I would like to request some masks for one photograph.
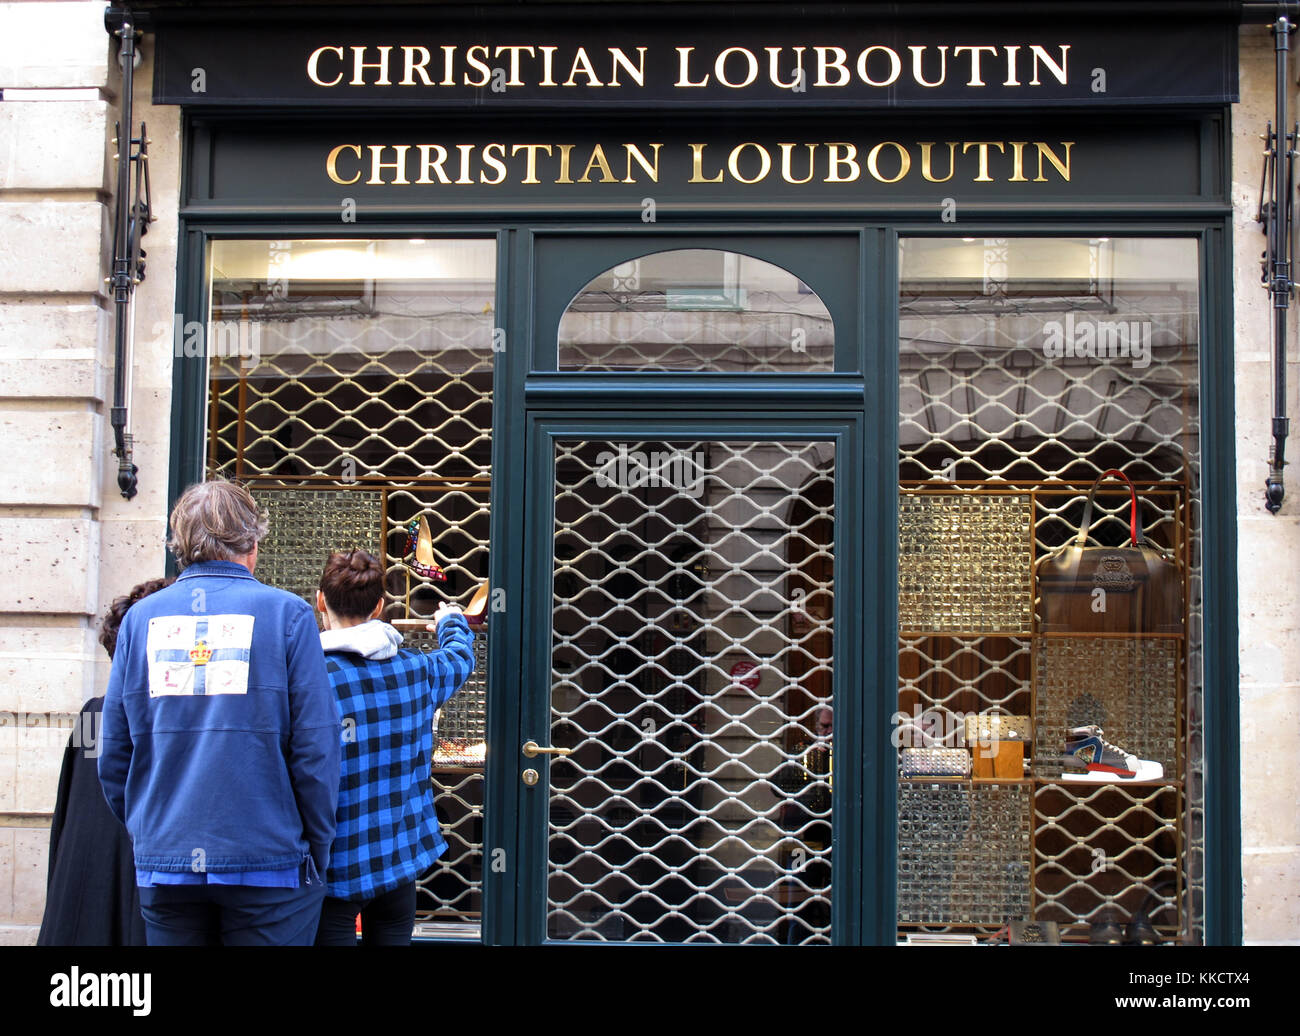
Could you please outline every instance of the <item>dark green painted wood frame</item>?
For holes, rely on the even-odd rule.
[[[1140,207],[1115,199],[1062,207],[1019,205],[964,206],[959,224],[944,224],[931,208],[920,206],[884,206],[856,215],[812,203],[806,211],[758,204],[738,223],[735,212],[697,212],[687,228],[692,234],[742,237],[777,226],[804,234],[858,232],[872,272],[862,278],[863,375],[833,375],[770,387],[762,407],[787,419],[853,411],[866,415],[862,517],[869,522],[873,497],[885,522],[872,550],[863,550],[862,588],[894,587],[897,579],[897,238],[909,235],[1186,235],[1201,241],[1202,535],[1204,574],[1206,942],[1233,945],[1242,941],[1240,771],[1238,698],[1231,219],[1225,188],[1230,139],[1227,119],[1218,114],[1203,119],[1202,198],[1178,206]],[[431,219],[404,212],[374,212],[364,225],[340,225],[334,213],[294,213],[253,206],[241,213],[181,212],[178,253],[177,320],[206,320],[206,241],[216,236],[339,237],[462,235],[495,236],[498,242],[498,316],[509,346],[498,356],[494,398],[491,581],[517,601],[539,577],[510,546],[524,543],[524,509],[513,505],[538,491],[527,483],[527,428],[549,415],[592,415],[639,399],[680,413],[734,404],[745,395],[745,379],[642,376],[574,378],[528,373],[523,357],[533,356],[535,329],[528,287],[535,282],[534,233],[580,230],[626,234],[628,226],[581,210],[520,223],[481,212],[435,213]],[[521,717],[511,705],[521,700],[525,637],[522,609],[508,608],[490,645],[494,684],[488,736],[502,748],[489,755],[486,790],[494,808],[485,812],[484,941],[495,944],[517,942],[518,886],[528,854],[513,827],[521,789],[513,746],[523,743]],[[893,759],[864,753],[856,808],[838,805],[835,857],[862,860],[861,873],[835,872],[837,909],[843,909],[842,880],[862,890],[859,911],[841,919],[845,940],[888,944],[894,941],[895,791]],[[170,501],[203,471],[206,385],[202,364],[179,362],[174,367]],[[862,616],[874,643],[891,646],[862,661],[879,688],[897,687],[896,610],[883,588],[875,596],[865,591]],[[881,693],[878,712],[860,718],[886,731],[895,705]],[[499,872],[492,850],[506,849]]]
[[[548,744],[550,731],[552,555],[554,524],[554,442],[559,439],[652,439],[811,440],[836,444],[835,511],[835,588],[837,604],[833,659],[837,752],[834,840],[832,852],[832,934],[838,944],[862,942],[864,916],[892,910],[893,883],[861,887],[861,879],[891,846],[859,843],[856,819],[866,801],[864,775],[884,763],[892,769],[892,753],[884,750],[885,741],[864,736],[871,718],[894,711],[897,681],[870,681],[866,660],[896,653],[895,642],[882,639],[884,623],[874,621],[879,595],[864,595],[865,580],[878,576],[879,558],[862,546],[893,523],[892,513],[870,505],[864,488],[876,481],[879,467],[895,468],[882,456],[864,451],[865,416],[861,408],[841,412],[818,408],[755,408],[754,395],[733,397],[724,414],[713,400],[711,417],[700,417],[688,390],[667,417],[661,408],[593,415],[590,410],[529,410],[527,424],[528,481],[526,541],[535,545],[527,564],[523,587],[525,687],[521,713],[526,737]],[[522,791],[518,931],[520,941],[534,943],[545,941],[547,786],[546,758],[527,761],[513,744],[503,747],[518,771],[530,765],[543,773],[537,788]]]

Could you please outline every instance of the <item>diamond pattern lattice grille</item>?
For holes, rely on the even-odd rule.
[[[1047,783],[1036,790],[1034,804],[1037,829],[1034,841],[1035,917],[1065,924],[1098,922],[1110,916],[1130,917],[1150,894],[1163,913],[1151,912],[1157,923],[1177,930],[1181,917],[1180,839],[1177,819],[1182,811],[1178,788],[1148,785],[1075,787]]]
[[[962,716],[987,711],[1033,716],[1035,737],[1024,747],[1028,766],[1015,786],[1033,798],[1032,916],[1074,926],[1075,938],[1114,905],[1131,914],[1157,883],[1171,881],[1160,922],[1182,941],[1200,941],[1203,867],[1199,533],[1199,307],[1194,244],[1169,240],[1098,239],[908,240],[901,247],[899,455],[900,744],[959,748]],[[1088,486],[1108,468],[1119,468],[1138,484],[1143,533],[1180,565],[1187,593],[1186,636],[1161,639],[1042,634],[1038,627],[1035,565],[1078,532]],[[980,928],[1018,918],[1009,899],[1003,913],[982,911],[980,893],[989,884],[997,837],[968,845],[958,831],[975,827],[974,808],[963,790],[981,783],[926,786],[900,779],[899,923]],[[1085,782],[1058,782],[1066,730],[1094,722],[1125,750],[1164,765],[1164,784],[1110,790]],[[1015,499],[1028,506],[1025,550],[1005,564],[996,531],[952,517]],[[1128,499],[1117,483],[1104,483],[1090,542],[1113,547],[1128,539]],[[939,890],[926,898],[920,887],[931,878]]]
[[[429,519],[435,556],[450,582],[435,586],[414,576],[416,611],[427,615],[444,593],[465,604],[479,579],[486,576],[488,487],[490,479],[491,386],[493,366],[491,296],[426,294],[414,289],[398,290],[377,288],[372,312],[344,312],[327,317],[273,306],[259,325],[260,351],[254,364],[237,358],[213,358],[210,412],[210,465],[215,471],[260,485],[374,485],[388,488],[384,511],[384,534],[390,573],[391,615],[402,614],[396,603],[405,600],[405,570],[401,568],[406,522],[422,513]],[[232,290],[215,296],[226,299],[224,311],[238,311],[240,295]],[[327,301],[314,296],[312,303],[318,309]]]
[[[550,764],[548,931],[552,938],[669,942],[804,943],[829,941],[831,810],[831,596],[833,588],[833,445],[819,442],[564,442],[556,450],[552,743],[573,753]]]

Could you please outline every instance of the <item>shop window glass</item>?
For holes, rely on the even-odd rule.
[[[819,297],[794,274],[770,263],[733,252],[711,249],[681,249],[650,254],[613,267],[592,280],[575,296],[560,321],[558,341],[559,370],[596,371],[828,372],[833,369],[834,331],[831,316]]]
[[[892,738],[898,757],[898,925],[903,939],[1201,942],[1203,907],[1198,251],[1190,238],[907,239],[900,244],[899,582],[900,688]]]
[[[245,481],[270,517],[270,532],[260,552],[257,576],[311,600],[329,551],[365,547],[387,565],[385,619],[402,625],[408,646],[435,647],[424,625],[442,599],[467,604],[487,570],[496,245],[490,240],[217,240],[210,250],[208,465],[211,471]],[[478,667],[469,684],[439,712],[435,739],[434,790],[448,852],[419,882],[417,919],[425,933],[476,936],[481,909],[481,855],[486,696],[486,635],[477,637]],[[424,518],[432,557],[447,579],[428,578],[406,564],[409,525]]]

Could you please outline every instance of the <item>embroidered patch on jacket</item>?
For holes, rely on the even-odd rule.
[[[147,640],[147,653],[149,664],[149,688],[151,696],[184,695],[246,694],[249,675],[249,659],[254,623],[254,616],[233,614],[205,616],[169,616],[150,619]]]

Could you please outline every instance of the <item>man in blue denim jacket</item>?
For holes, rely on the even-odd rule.
[[[301,598],[258,582],[252,574],[267,524],[247,490],[230,482],[214,481],[190,487],[172,510],[172,548],[184,570],[174,584],[131,607],[122,623],[105,703],[99,772],[108,802],[131,836],[149,944],[312,944],[319,915],[339,793],[340,721],[311,608]]]

